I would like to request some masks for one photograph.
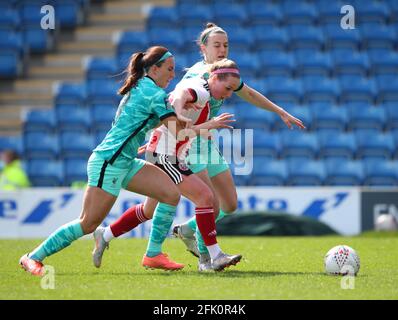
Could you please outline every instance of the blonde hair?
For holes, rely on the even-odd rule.
[[[208,70],[211,77],[212,72],[213,72],[220,69],[234,69],[238,71],[239,71],[237,64],[233,61],[229,59],[223,59],[221,60],[216,62],[210,65]],[[217,76],[221,81],[224,81],[228,76],[232,76],[240,79],[240,75],[234,72],[226,72],[224,73],[218,73]]]

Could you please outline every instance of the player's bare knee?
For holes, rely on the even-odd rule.
[[[84,219],[84,217],[81,221],[81,226],[84,234],[88,234],[93,233],[96,229],[101,223],[101,221],[96,220],[92,220]]]
[[[179,203],[180,199],[180,193],[178,189],[176,188],[175,188],[171,190],[168,190],[159,195],[158,201],[164,203],[165,203],[176,206]]]
[[[200,207],[214,207],[215,199],[214,195],[213,194],[210,190],[202,190],[200,195],[197,200],[195,204]]]
[[[236,211],[238,206],[237,207],[237,202],[232,202],[222,206],[222,210],[227,214],[232,214]]]
[[[170,198],[171,204],[177,206],[180,200],[181,195],[179,191],[178,190],[178,189],[175,190],[177,191],[173,193]]]

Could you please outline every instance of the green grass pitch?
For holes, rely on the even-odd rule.
[[[105,252],[102,268],[96,269],[91,263],[92,240],[79,240],[64,250],[45,260],[46,264],[54,267],[55,273],[54,289],[42,289],[42,279],[30,275],[21,269],[18,264],[19,257],[39,244],[40,240],[0,240],[0,300],[9,299],[106,299],[162,300],[177,299],[199,300],[246,299],[250,300],[265,299],[398,299],[398,233],[379,234],[369,233],[355,237],[219,237],[219,241],[226,252],[243,254],[244,258],[237,266],[231,267],[220,273],[197,273],[197,259],[185,251],[183,244],[177,239],[167,239],[163,248],[174,260],[187,264],[181,272],[167,272],[159,270],[145,270],[140,264],[147,243],[147,239],[124,239],[114,240],[110,245],[110,250]],[[332,247],[339,244],[346,244],[356,249],[360,256],[361,266],[358,276],[353,279],[349,289],[342,289],[342,277],[329,276],[324,273],[323,256]],[[349,284],[349,279],[345,279],[345,285]]]

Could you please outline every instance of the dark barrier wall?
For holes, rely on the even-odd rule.
[[[394,215],[398,218],[398,190],[390,191],[387,190],[379,191],[366,190],[361,192],[361,209],[362,213],[361,226],[362,231],[373,230],[374,228],[374,222],[377,217],[382,214],[390,214]]]

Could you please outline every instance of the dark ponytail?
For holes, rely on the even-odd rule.
[[[124,95],[129,92],[132,88],[136,86],[138,82],[145,74],[149,70],[151,66],[155,64],[160,67],[165,61],[157,62],[168,50],[167,48],[160,46],[154,46],[147,49],[145,53],[141,52],[133,54],[130,59],[127,69],[126,68],[127,75],[123,85],[118,91],[119,95]]]
[[[139,79],[143,77],[144,75],[144,59],[143,61],[144,54],[143,52],[139,52],[132,55],[127,70],[127,76],[122,87],[119,89],[118,93],[122,95],[124,95],[130,91],[132,87],[135,87]]]

